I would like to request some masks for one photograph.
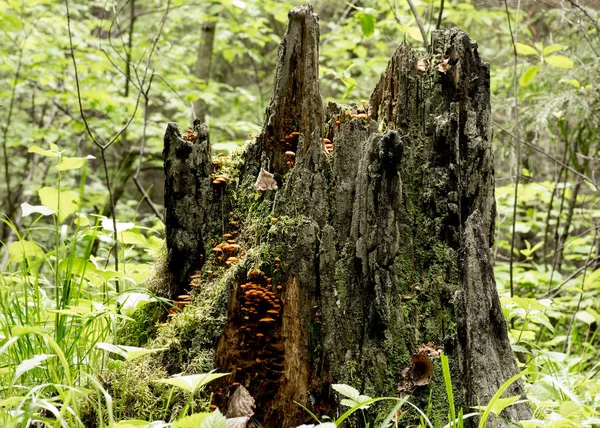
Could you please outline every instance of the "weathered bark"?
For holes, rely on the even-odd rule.
[[[232,371],[231,382],[241,382],[257,401],[256,418],[266,427],[292,427],[310,418],[293,401],[319,412],[336,412],[330,383],[349,383],[371,396],[395,394],[399,385],[413,394],[411,400],[425,409],[431,399],[433,417],[443,422],[448,416],[440,360],[433,358],[434,371],[429,385],[414,386],[400,375],[411,366],[411,357],[428,344],[429,349],[442,349],[450,357],[455,401],[462,408],[486,402],[503,382],[517,371],[495,287],[489,249],[493,239],[495,211],[493,158],[491,152],[489,67],[479,59],[476,43],[458,29],[434,32],[431,53],[418,54],[404,43],[396,51],[370,99],[367,115],[360,106],[329,105],[324,113],[318,86],[319,19],[308,5],[290,11],[288,30],[280,46],[274,89],[261,134],[230,162],[229,171],[235,173],[225,187],[211,187],[211,161],[206,133],[195,145],[183,142],[171,124],[165,137],[167,236],[169,264],[182,288],[195,268],[217,272],[226,268],[222,260],[208,255],[206,267],[198,259],[211,238],[235,228],[241,248],[228,291],[227,322],[216,350],[215,368]],[[261,168],[274,173],[280,190],[259,194],[252,186]],[[232,228],[213,221],[219,203],[231,208]],[[529,417],[529,409],[524,404],[505,414],[512,420]],[[323,137],[334,142],[334,153],[325,151]],[[522,384],[517,381],[511,392],[523,395]],[[248,297],[248,284],[256,290],[254,298]],[[296,152],[292,165],[286,151]],[[248,304],[254,305],[256,313],[248,312]],[[262,322],[269,315],[274,321]]]
[[[185,288],[189,282],[190,276],[201,269],[205,262],[206,245],[209,245],[209,237],[218,230],[221,224],[220,189],[213,189],[210,176],[211,172],[210,141],[207,127],[197,120],[193,126],[199,138],[194,142],[184,140],[177,124],[169,124],[164,138],[165,200],[166,212],[165,216],[166,234],[166,242],[168,254],[168,266],[175,279],[166,290],[156,290],[168,298],[173,298]]]

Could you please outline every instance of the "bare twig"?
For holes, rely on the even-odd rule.
[[[354,7],[354,6],[357,1],[358,0],[353,0],[345,9],[340,17],[334,25],[333,29],[332,29],[328,35],[321,44],[321,47],[323,47],[328,44],[328,43],[335,32],[339,27],[349,13]]]
[[[585,8],[582,7],[579,3],[572,0],[568,0],[571,5],[581,10],[588,19],[594,26],[600,37],[600,25],[597,20],[594,19]]]
[[[579,172],[568,165],[542,149],[527,141],[523,139],[522,143],[548,158],[556,163],[556,164],[564,166],[564,168],[568,170],[585,181],[591,184],[597,188],[595,180]],[[496,127],[510,136],[516,138],[513,133],[512,133],[497,123],[494,123]]]
[[[156,74],[152,73],[148,85],[148,87],[144,94],[144,114],[143,129],[140,149],[139,151],[138,164],[136,172],[132,179],[139,191],[142,195],[144,200],[157,217],[164,223],[164,218],[149,196],[139,180],[144,153],[146,137],[146,133],[148,118],[148,114],[149,94],[153,78]]]
[[[583,296],[585,289],[585,281],[587,270],[588,265],[586,264],[583,271],[582,284],[581,292],[579,293],[579,297],[576,309],[575,310],[570,321],[566,335],[566,339],[564,343],[562,352],[565,353],[570,345],[571,341],[570,336],[575,319],[576,316],[580,308]],[[594,238],[590,247],[588,255],[588,260],[590,259],[595,244],[596,238],[598,234],[598,230],[596,227],[594,235]]]
[[[424,46],[427,51],[429,50],[429,45],[427,39],[427,35],[417,11],[412,1],[413,0],[407,0],[420,31],[423,39]]]
[[[542,295],[541,298],[545,298],[554,297],[562,288],[566,284],[574,278],[575,278],[582,272],[590,266],[600,260],[600,256],[597,256],[587,261],[586,264],[581,267],[574,272],[566,279],[560,284],[550,290]]]
[[[441,0],[440,3],[440,9],[437,22],[436,25],[436,30],[439,30],[441,26],[443,16],[444,6],[444,0]]]
[[[69,5],[69,0],[65,0],[66,4],[67,20],[70,52],[74,68],[78,103],[80,114],[85,126],[86,131],[94,143],[100,150],[104,168],[106,185],[109,195],[109,201],[112,213],[113,233],[115,244],[115,270],[118,270],[118,238],[116,220],[115,204],[111,187],[105,152],[121,135],[129,126],[135,117],[143,91],[152,56],[163,29],[170,6],[170,0],[168,2],[163,16],[155,33],[151,48],[148,56],[143,78],[140,84],[134,110],[125,125],[107,142],[103,143],[93,134],[86,117],[82,106],[81,93],[79,78],[72,37],[71,24],[71,19]],[[117,294],[119,291],[119,285],[117,281],[116,288]]]
[[[519,128],[518,92],[518,80],[517,75],[518,57],[516,47],[518,40],[518,29],[520,6],[520,0],[518,0],[515,23],[515,29],[514,34],[512,30],[510,14],[508,9],[507,0],[504,0],[506,13],[513,47],[513,89],[515,116],[515,138],[516,160],[516,166],[515,187],[513,205],[513,216],[510,255],[509,267],[510,289],[510,296],[514,296],[514,282],[513,273],[514,251],[516,232],[517,211],[518,199],[518,190],[520,173],[519,171],[521,163],[521,152]]]

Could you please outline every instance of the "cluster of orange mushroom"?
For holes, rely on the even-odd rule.
[[[181,295],[177,296],[177,300],[173,301],[174,306],[169,309],[169,312],[168,317],[170,318],[174,317],[177,313],[178,312],[191,302],[191,296],[188,294],[183,294],[185,295]]]
[[[293,167],[295,162],[294,161],[296,155],[295,152],[289,150],[284,153],[284,154],[287,158],[288,159],[286,163],[287,166]]]
[[[229,177],[227,175],[223,174],[211,174],[210,177],[211,178],[213,179],[212,183],[216,185],[220,185],[225,184],[229,181]]]
[[[282,334],[282,322],[283,302],[281,298],[282,285],[275,286],[275,279],[267,275],[258,269],[252,269],[237,290],[236,308],[231,312],[232,318],[229,325],[236,340],[235,345],[227,348],[228,353],[224,363],[234,373],[230,387],[236,387],[241,384],[248,388],[254,398],[258,400],[267,397],[274,397],[281,385],[281,378],[283,374],[285,349]],[[215,400],[219,405],[225,401],[225,389],[215,390]]]
[[[346,118],[354,119],[355,118],[362,119],[366,121],[368,121],[369,117],[367,113],[367,108],[366,106],[369,102],[365,100],[361,100],[360,102],[363,106],[362,108],[358,107],[355,113],[353,113],[349,110],[345,110],[344,114]],[[336,121],[336,125],[339,126],[340,124],[339,116]]]
[[[183,136],[183,139],[186,141],[194,142],[198,140],[198,133],[194,132],[192,127],[190,126],[188,126],[187,133],[187,135]]]
[[[228,265],[232,265],[237,263],[238,259],[235,255],[240,249],[240,245],[236,243],[237,231],[231,231],[233,232],[223,234],[225,241],[215,246],[212,250],[216,253],[215,260],[220,263],[224,262]],[[232,220],[229,224],[233,224],[237,225],[238,223]]]
[[[334,148],[333,144],[332,143],[328,138],[324,138],[323,141],[326,152],[329,153],[333,152]]]
[[[280,291],[284,288],[280,286],[275,287],[272,283],[272,278],[266,276],[259,270],[255,269],[249,272],[249,278],[248,282],[241,285],[240,302],[241,319],[243,324],[240,328],[246,334],[245,338],[247,342],[264,337],[269,331],[271,326],[276,322],[281,312],[281,301],[274,290]]]
[[[295,158],[296,154],[294,150],[297,145],[297,139],[300,134],[298,131],[293,131],[285,136],[285,139],[281,140],[285,145],[285,151],[284,155],[287,157],[286,166],[293,167],[295,163]]]

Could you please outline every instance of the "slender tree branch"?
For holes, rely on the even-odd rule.
[[[594,26],[599,36],[600,36],[600,25],[597,20],[594,19],[585,8],[582,7],[579,3],[572,0],[568,0],[571,5],[581,10],[588,19]]]
[[[427,51],[429,50],[429,45],[427,39],[427,35],[417,11],[416,8],[413,3],[412,0],[407,0],[420,31],[423,39],[424,46]]]
[[[133,176],[133,180],[138,190],[142,195],[144,200],[160,221],[164,223],[164,218],[149,196],[139,180],[144,153],[145,146],[148,117],[149,94],[152,81],[155,75],[156,74],[152,73],[149,81],[147,90],[144,94],[144,116],[142,138],[139,152],[137,169],[135,175]]]
[[[588,260],[585,264],[574,272],[568,277],[563,282],[542,295],[541,298],[550,298],[555,296],[562,288],[565,285],[574,278],[575,278],[582,272],[597,261],[600,260],[600,255],[592,259]]]
[[[440,9],[437,22],[436,25],[436,30],[439,30],[441,27],[443,17],[444,5],[444,0],[441,0],[440,3]]]
[[[163,16],[155,33],[151,48],[148,56],[143,78],[140,84],[134,110],[125,125],[116,133],[111,140],[104,144],[101,143],[92,132],[83,110],[77,64],[75,57],[71,27],[71,19],[69,5],[69,0],[65,0],[66,6],[70,53],[73,62],[77,93],[78,103],[80,114],[85,126],[86,131],[96,146],[100,149],[105,175],[107,188],[109,195],[109,201],[112,212],[113,233],[115,242],[115,270],[118,270],[118,237],[116,221],[115,204],[111,187],[106,157],[106,151],[130,125],[136,115],[140,100],[152,57],[166,20],[171,2],[169,0]],[[118,281],[116,287],[117,294],[120,291]]]
[[[588,264],[586,264],[583,273],[582,281],[581,290],[576,308],[571,318],[566,335],[566,339],[564,343],[562,352],[565,353],[570,346],[571,342],[570,336],[575,319],[576,316],[579,311],[583,297],[583,294],[585,290],[585,279],[586,277]],[[589,250],[588,256],[588,260],[590,259],[598,233],[598,229],[596,227],[593,240]]]
[[[591,184],[597,188],[596,182],[591,178],[577,171],[568,165],[542,149],[527,141],[523,139],[522,143],[548,158],[556,163],[556,164],[561,165],[566,169],[573,173],[585,181]],[[516,138],[515,135],[497,123],[494,123],[496,127],[507,134],[513,138]]]
[[[517,211],[518,199],[518,191],[520,172],[521,158],[521,154],[519,122],[518,97],[518,84],[517,73],[518,59],[516,47],[518,40],[518,29],[520,6],[520,0],[518,0],[515,24],[515,29],[514,34],[512,30],[510,14],[508,9],[507,0],[504,0],[506,13],[513,47],[513,89],[515,116],[515,137],[516,159],[516,168],[515,187],[513,205],[513,216],[510,255],[509,267],[510,287],[510,296],[514,296],[514,282],[513,273],[514,251],[516,232]]]

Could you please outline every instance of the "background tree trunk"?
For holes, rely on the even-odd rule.
[[[195,72],[195,76],[207,85],[210,77],[216,27],[216,16],[214,20],[203,22],[200,27],[200,35]],[[199,99],[193,102],[193,105],[195,116],[203,122],[206,120],[206,116],[208,112],[208,107],[205,101],[201,99]]]
[[[187,289],[190,276],[199,270],[202,277],[197,285],[200,294],[219,278],[224,278],[226,321],[216,347],[215,368],[233,373],[228,382],[243,383],[257,402],[256,418],[266,427],[292,427],[309,419],[295,401],[313,410],[334,415],[337,406],[329,384],[348,383],[371,397],[411,392],[413,402],[425,410],[430,402],[432,419],[446,424],[448,409],[438,349],[449,356],[456,405],[464,407],[486,403],[507,378],[518,372],[496,290],[489,249],[493,241],[495,211],[493,158],[491,152],[489,67],[479,59],[476,43],[459,30],[434,31],[430,53],[414,52],[406,43],[398,47],[367,104],[347,106],[330,103],[324,111],[318,83],[319,25],[311,6],[302,6],[290,11],[288,30],[280,46],[274,89],[261,134],[231,159],[211,161],[207,130],[196,121],[197,142],[184,141],[176,125],[170,125],[165,136],[166,208],[168,263],[178,282],[167,292],[169,298]],[[210,250],[225,233],[236,235],[235,261]],[[258,193],[253,185],[262,168],[273,173],[279,190]],[[429,353],[434,369],[428,380],[419,379],[413,355]],[[530,417],[529,408],[521,403],[504,414],[513,421]],[[509,390],[508,395],[525,395],[519,380]],[[220,173],[228,176],[227,184],[212,184]],[[325,149],[324,138],[334,142],[333,154]],[[217,392],[218,403],[224,407],[227,399]]]

